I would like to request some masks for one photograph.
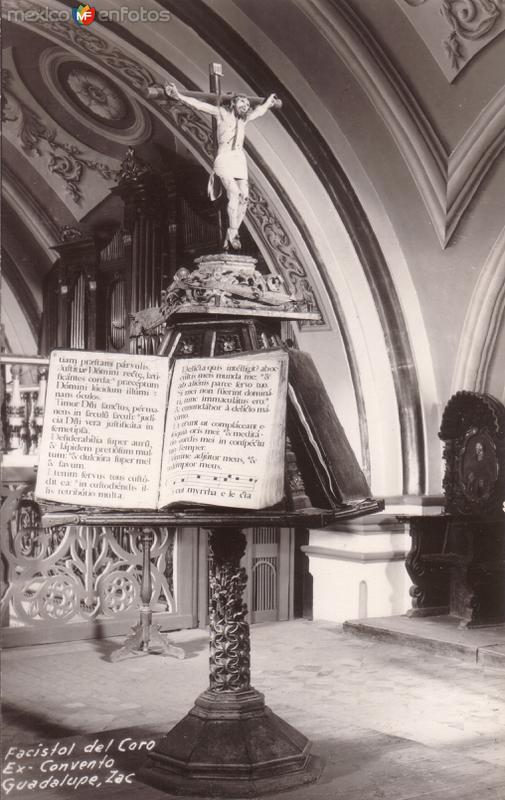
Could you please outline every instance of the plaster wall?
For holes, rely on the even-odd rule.
[[[367,76],[357,76],[347,65],[329,36],[310,20],[310,9],[328,7],[324,1],[280,3],[274,16],[267,0],[237,0],[234,22],[253,46],[270,48],[269,59],[279,50],[275,64],[281,77],[300,100],[338,157],[374,228],[399,293],[413,345],[423,398],[426,431],[429,448],[428,492],[440,491],[440,448],[436,438],[441,412],[452,392],[463,387],[454,385],[455,366],[475,284],[503,227],[503,188],[505,177],[505,157],[498,157],[481,183],[445,249],[440,242],[408,161],[392,133],[392,121],[367,90]],[[419,108],[401,111],[416,114],[421,108],[441,153],[441,174],[429,177],[440,182],[442,196],[447,195],[447,178],[454,152],[485,107],[503,88],[503,69],[498,68],[502,36],[478,55],[453,84],[449,84],[410,24],[393,2],[385,15],[382,3],[352,2],[359,13],[392,64],[399,63],[406,89]],[[489,362],[489,372],[482,390],[492,391],[499,398],[503,393],[503,378],[499,375],[498,354],[503,337],[503,326],[498,324],[495,353]],[[223,9],[220,0],[208,1],[215,10]],[[429,351],[418,346],[425,333]],[[401,278],[406,266],[411,283]],[[430,382],[431,369],[436,385]],[[377,73],[383,68],[378,60]]]

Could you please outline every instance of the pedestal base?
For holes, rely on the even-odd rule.
[[[311,744],[305,736],[277,716],[265,705],[263,695],[253,689],[236,692],[216,692],[208,690],[199,696],[190,712],[161,740],[150,754],[150,759],[138,774],[138,778],[159,789],[176,794],[198,795],[202,796],[251,797],[280,791],[315,781],[319,778],[323,765],[319,759],[310,755]]]
[[[124,644],[119,650],[113,652],[111,656],[111,661],[116,662],[132,656],[140,656],[154,654],[165,656],[170,656],[179,659],[185,659],[185,653],[184,649],[171,644],[167,636],[161,633],[158,625],[149,624],[147,631],[142,623],[139,623],[132,628],[132,633],[129,635]]]

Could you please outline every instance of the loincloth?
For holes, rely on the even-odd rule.
[[[229,151],[223,152],[216,157],[213,167],[214,172],[219,178],[226,179],[242,179],[246,180],[248,176],[247,171],[247,164],[245,155],[243,149],[237,149]]]
[[[208,188],[208,195],[212,200],[216,200],[221,194],[221,187],[216,181],[216,176],[221,179],[226,180],[236,179],[241,180],[247,180],[248,177],[246,157],[242,149],[238,149],[225,152],[218,155],[215,160],[212,172],[209,179]]]

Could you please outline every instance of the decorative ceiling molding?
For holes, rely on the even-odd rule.
[[[43,20],[33,27],[28,21],[25,27],[32,28],[39,34],[47,32],[53,41],[58,40],[64,48],[70,48],[71,52],[79,51],[92,58],[97,68],[101,67],[108,74],[118,75],[122,82],[145,100],[147,96],[147,88],[156,83],[163,83],[165,76],[150,71],[142,64],[97,33],[87,30],[83,32],[74,23],[61,20]],[[282,276],[288,289],[310,298],[311,306],[323,316],[321,304],[311,286],[303,260],[286,229],[257,182],[250,178],[250,194],[249,219],[269,258],[272,268]],[[154,101],[149,103],[170,127],[175,136],[184,139],[210,172],[213,159],[213,150],[211,128],[205,118],[182,106]],[[32,11],[40,7],[31,0],[4,0],[4,7]],[[248,148],[253,159],[255,152]]]
[[[469,304],[461,336],[452,383],[451,393],[464,389],[477,392],[487,392],[490,381],[490,369],[497,344],[505,326],[505,229],[504,227],[481,271]]]
[[[503,8],[503,0],[395,0],[400,7],[449,82],[453,81],[456,77],[482,49],[488,45],[499,35],[505,31],[505,14]]]
[[[246,80],[257,94],[265,86],[279,86],[285,102],[279,116],[282,125],[312,169],[348,232],[373,296],[385,338],[395,390],[400,425],[403,490],[410,495],[425,491],[425,452],[422,413],[417,376],[410,342],[397,293],[379,244],[354,191],[335,154],[299,103],[256,52],[217,15],[197,0],[178,1],[160,0],[161,4],[191,28]],[[77,50],[84,59],[113,72],[118,82],[122,82],[140,97],[145,97],[146,87],[172,74],[190,88],[194,88],[161,53],[137,39],[132,32],[114,24],[108,25],[104,38],[88,30],[83,32],[69,26],[56,26],[43,21],[37,25],[23,23],[26,27],[71,50]],[[354,352],[345,316],[325,264],[303,236],[303,219],[300,226],[296,211],[290,216],[307,246],[331,302],[346,348],[358,407],[362,447],[366,470],[368,462],[368,439],[366,409],[359,368]],[[29,0],[3,0],[11,7],[38,8]],[[131,57],[131,52],[141,52],[149,66],[148,70]],[[123,53],[116,43],[122,38],[129,50]],[[156,63],[162,64],[162,73],[156,74]],[[115,36],[111,45],[108,39],[109,35]],[[158,106],[155,114],[162,115]]]
[[[127,97],[109,78],[85,64],[76,64],[75,58],[59,46],[44,49],[39,59],[40,73],[51,93],[69,114],[82,126],[117,143],[130,146],[138,145],[148,140],[152,131],[151,119],[140,104],[131,97]],[[66,67],[69,72],[67,87],[63,85],[60,75]]]
[[[132,88],[143,93],[153,80],[152,73],[136,60],[132,58],[119,48],[115,47],[93,31],[70,21],[69,7],[51,0],[43,4],[32,0],[2,0],[2,15],[39,35],[44,35],[71,52],[75,50],[83,52],[92,65],[97,59],[105,69],[105,75],[111,71],[122,76],[127,75],[127,84]],[[50,14],[50,9],[56,13]]]
[[[114,180],[116,173],[112,160],[106,157],[103,162],[93,159],[93,152],[77,144],[77,140],[54,125],[52,119],[32,97],[24,86],[16,70],[11,51],[4,51],[3,57],[2,82],[3,99],[2,112],[3,134],[21,153],[29,157],[38,156],[34,166],[53,188],[58,191],[58,181],[51,180],[49,176],[54,175],[64,183],[65,191],[76,206],[83,206],[84,195],[83,184],[89,173],[97,173],[105,183],[102,188],[102,196],[107,192],[106,183]]]
[[[505,86],[495,96],[484,108],[453,151],[448,161],[448,179],[447,192],[449,224],[447,234],[449,239],[458,226],[459,222],[479,188],[481,183],[505,148]]]
[[[442,247],[447,246],[487,173],[505,148],[505,90],[501,90],[482,111],[451,154],[447,151],[439,134],[428,119],[419,102],[388,56],[373,38],[361,19],[347,4],[328,0],[294,0],[302,11],[307,14],[359,82],[393,137],[414,179],[432,222]]]

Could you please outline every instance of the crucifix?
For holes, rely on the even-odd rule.
[[[208,688],[199,694],[189,712],[157,742],[138,774],[139,779],[170,794],[194,797],[253,797],[316,782],[323,768],[322,760],[312,753],[309,739],[266,706],[264,694],[251,683],[251,660],[248,609],[243,597],[248,575],[241,563],[246,547],[246,528],[324,528],[339,519],[357,517],[383,509],[383,502],[371,499],[369,488],[309,355],[288,347],[289,382],[284,421],[272,435],[284,437],[284,498],[273,506],[251,509],[180,503],[156,510],[114,509],[76,509],[44,514],[46,525],[124,526],[138,534],[144,555],[141,619],[133,644],[135,653],[155,651],[170,655],[185,655],[172,649],[165,653],[151,623],[149,572],[149,549],[154,529],[167,528],[188,528],[209,531],[209,615],[210,643]],[[246,305],[212,305],[205,286],[195,282],[196,291],[184,300],[181,292],[188,277],[181,269],[172,289],[179,304],[170,318],[158,356],[176,359],[202,359],[226,362],[232,354],[265,356],[281,347],[281,320],[314,318],[314,312],[279,309],[249,298]],[[237,261],[253,284],[236,282],[230,286],[240,294],[245,287],[254,288],[255,258],[219,254],[199,257],[200,278]],[[209,414],[221,408],[211,399]],[[240,400],[248,400],[236,382]],[[215,287],[223,286],[215,277]],[[266,291],[267,299],[276,292]],[[223,423],[227,413],[221,410]]]
[[[249,192],[247,163],[243,148],[245,136],[245,128],[248,123],[264,115],[269,109],[282,107],[281,101],[273,94],[266,98],[237,93],[223,94],[221,90],[222,64],[212,63],[210,67],[210,89],[209,93],[197,92],[187,92],[181,93],[173,83],[168,83],[163,87],[151,87],[148,91],[149,96],[158,97],[163,94],[171,99],[208,114],[212,117],[212,126],[215,155],[213,167],[208,186],[209,197],[213,200],[219,198],[223,187],[227,197],[227,228],[223,245],[224,249],[241,250],[239,231],[247,210]]]

